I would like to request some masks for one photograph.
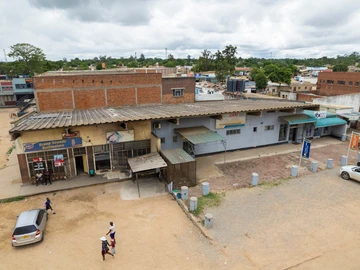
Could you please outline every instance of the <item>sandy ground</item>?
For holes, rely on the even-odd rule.
[[[6,154],[9,149],[13,146],[13,142],[10,141],[9,129],[11,128],[10,122],[14,120],[9,117],[10,113],[16,112],[19,110],[16,108],[0,108],[0,120],[1,118],[0,125],[0,168],[3,168],[6,164],[7,160],[7,156]]]
[[[108,184],[101,186],[97,186],[49,194],[30,197],[25,201],[0,204],[1,217],[0,222],[0,252],[2,269],[167,269],[217,269],[224,264],[224,258],[214,245],[200,233],[185,215],[171,196],[166,195],[145,199],[126,201],[122,200],[118,189],[114,188],[115,184]],[[31,208],[42,207],[45,196],[50,196],[56,211],[56,215],[49,215],[44,241],[40,243],[28,246],[16,248],[11,247],[11,234],[18,213]],[[113,221],[117,228],[117,245],[115,259],[108,255],[105,262],[101,262],[101,242],[99,238],[107,233],[109,221]]]

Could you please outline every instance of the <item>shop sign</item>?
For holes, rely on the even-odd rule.
[[[231,114],[226,114],[222,115],[222,119],[216,119],[216,129],[231,128],[237,127],[244,126],[246,121],[246,114],[244,113],[229,113]]]
[[[42,158],[38,157],[32,159],[33,163],[42,162]]]
[[[24,152],[30,152],[48,150],[59,149],[64,148],[68,148],[82,145],[82,138],[75,138],[71,139],[55,140],[49,141],[45,141],[34,143],[26,143],[22,146],[24,146]]]
[[[60,155],[54,155],[54,165],[55,167],[59,167],[64,165],[64,159],[63,154],[58,154]]]
[[[314,117],[317,119],[322,119],[327,117],[327,111],[317,111],[315,112],[314,113]]]
[[[73,132],[63,133],[62,134],[62,138],[64,139],[79,138],[80,138],[80,132],[78,131],[71,131]]]
[[[134,139],[134,130],[128,130],[124,131],[119,131],[107,132],[106,135],[106,143],[117,143],[122,142],[133,141]]]
[[[44,170],[44,162],[40,161],[42,162],[39,162],[33,163],[34,170]]]

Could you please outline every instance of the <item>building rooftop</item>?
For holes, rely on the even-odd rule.
[[[125,69],[118,70],[116,69],[113,69],[109,70],[81,70],[75,71],[77,70],[69,71],[50,71],[34,76],[35,77],[57,76],[73,76],[82,75],[80,76],[87,75],[99,75],[122,74],[137,74],[137,72],[132,71],[128,71]],[[155,73],[151,73],[149,74],[153,74]]]
[[[206,102],[186,104],[170,104],[139,106],[133,106],[118,108],[106,108],[100,109],[78,110],[63,112],[41,112],[33,114],[19,122],[9,131],[11,134],[26,131],[70,127],[111,123],[136,121],[147,120],[155,120],[181,118],[200,116],[209,116],[229,113],[242,112],[255,112],[267,110],[280,110],[298,108],[319,108],[318,104],[308,104],[300,102],[296,102],[275,100],[228,100],[217,102]]]

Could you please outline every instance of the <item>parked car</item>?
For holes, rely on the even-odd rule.
[[[341,167],[340,172],[341,177],[346,180],[352,179],[355,180],[360,181],[360,167],[352,165],[348,165],[350,166],[345,166]]]
[[[34,209],[27,211],[23,212],[18,216],[15,227],[13,231],[12,238],[12,246],[16,247],[34,243],[38,242],[43,240],[44,236],[44,232],[48,216],[47,212],[43,209]]]

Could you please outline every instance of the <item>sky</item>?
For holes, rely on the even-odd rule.
[[[360,51],[360,0],[182,0],[178,1],[172,0],[0,0],[0,49],[9,52],[12,45],[19,43],[29,43],[42,49],[48,59],[53,60],[80,58],[92,58],[104,55],[116,58],[133,56],[143,54],[147,57],[156,57],[165,58],[165,49],[176,58],[198,57],[205,48],[214,53],[230,44],[238,48],[238,57],[293,58],[333,57]],[[0,62],[5,60],[4,53],[0,52]]]

